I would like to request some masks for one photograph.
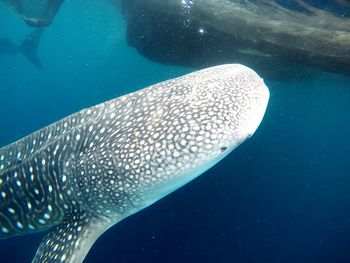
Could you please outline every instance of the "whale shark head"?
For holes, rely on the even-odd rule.
[[[125,182],[121,187],[122,191],[108,189],[109,193],[117,191],[119,196],[126,196],[133,209],[125,209],[122,213],[131,214],[153,203],[196,177],[208,169],[224,157],[255,132],[263,117],[266,109],[269,97],[269,92],[262,79],[252,70],[242,65],[236,64],[228,64],[202,70],[174,79],[160,83],[121,98],[124,106],[117,107],[109,113],[119,125],[119,132],[109,138],[109,143],[103,143],[110,146],[109,150],[104,147],[101,152],[111,152],[113,156],[113,162],[119,166],[110,173],[124,178]],[[121,200],[110,201],[110,207],[99,205],[101,211],[108,209]],[[113,185],[119,180],[112,179],[112,184],[105,187],[116,189]],[[108,195],[105,189],[99,188],[98,192],[103,191],[103,199]],[[94,203],[102,203],[95,194]],[[119,109],[124,109],[121,114]]]
[[[0,149],[0,238],[44,230],[56,226],[43,240],[32,262],[81,262],[97,238],[110,227],[126,217],[148,206],[198,176],[211,167],[253,134],[262,120],[269,98],[269,93],[261,78],[252,70],[244,66],[232,64],[214,67],[198,71],[178,78],[172,79],[86,109],[69,116],[14,143]]]

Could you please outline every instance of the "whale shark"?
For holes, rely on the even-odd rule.
[[[19,46],[18,46],[7,39],[5,38],[0,38],[0,55],[4,54],[7,55],[11,55],[22,54],[34,65],[39,68],[42,68],[42,64],[38,56],[37,55],[37,50],[42,36],[43,30],[42,28],[38,28],[30,33],[29,34],[22,42]]]
[[[42,240],[32,262],[82,262],[96,239],[108,229],[122,220],[154,203],[200,175],[218,162],[248,138],[252,136],[262,121],[269,99],[269,91],[262,78],[251,69],[239,64],[225,64],[193,72],[180,77],[168,80],[80,111],[67,117],[0,149],[0,238],[4,238],[48,230],[48,234]]]

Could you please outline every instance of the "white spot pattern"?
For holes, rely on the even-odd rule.
[[[92,218],[123,218],[147,206],[197,176],[219,160],[253,133],[262,119],[268,99],[268,91],[262,81],[252,70],[240,65],[224,65],[200,71],[175,79],[167,81],[79,112],[26,137],[19,141],[0,149],[0,238],[49,228],[53,225],[61,224],[43,240],[33,262],[67,261],[74,256],[74,250],[86,241],[80,239],[87,229]],[[82,206],[95,214],[89,215],[80,211]]]

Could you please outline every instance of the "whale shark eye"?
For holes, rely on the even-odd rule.
[[[220,149],[221,153],[225,152],[227,149],[227,147],[221,147]]]

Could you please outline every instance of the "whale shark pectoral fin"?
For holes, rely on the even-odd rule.
[[[61,262],[78,263],[82,262],[90,249],[99,236],[111,226],[113,225],[110,221],[105,218],[93,216],[91,213],[83,212],[73,213],[66,217],[65,220],[46,236],[42,241],[36,253],[32,263],[53,262]]]

